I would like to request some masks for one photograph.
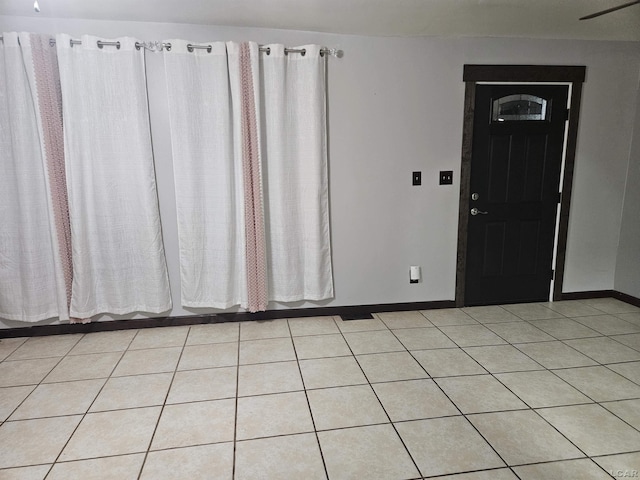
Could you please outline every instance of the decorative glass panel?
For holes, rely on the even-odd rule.
[[[506,96],[493,101],[492,116],[492,121],[496,122],[511,121],[543,121],[548,119],[548,102],[542,98],[527,94],[516,94]]]

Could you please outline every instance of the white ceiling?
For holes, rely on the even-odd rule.
[[[587,21],[578,21],[579,17],[627,2],[629,0],[150,0],[39,0],[41,13],[35,14],[32,0],[0,0],[0,15],[8,15],[205,24],[212,25],[259,27],[347,34],[393,36],[515,36],[519,37],[617,40],[640,41],[640,4]]]

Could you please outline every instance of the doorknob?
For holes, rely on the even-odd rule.
[[[481,211],[477,208],[473,207],[470,212],[471,214],[471,215],[475,216],[479,214],[483,214],[484,215],[488,214],[488,212],[482,211]]]

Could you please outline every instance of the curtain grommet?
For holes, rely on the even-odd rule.
[[[194,50],[194,48],[192,44],[187,44],[187,48],[188,52],[192,53]]]
[[[307,55],[306,54],[306,49],[302,49],[301,54],[303,56]]]

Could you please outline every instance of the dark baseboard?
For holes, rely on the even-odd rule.
[[[432,301],[426,302],[400,303],[354,306],[272,310],[254,313],[244,312],[172,317],[162,317],[94,322],[85,324],[62,324],[0,329],[0,338],[8,338],[87,333],[119,330],[174,326],[183,326],[214,323],[269,320],[273,319],[321,316],[344,316],[348,318],[365,317],[369,314],[379,312],[423,310],[449,308],[455,307],[455,301]]]
[[[574,292],[566,293],[562,293],[561,300],[574,300],[598,298],[605,298],[609,297],[617,299],[635,306],[640,307],[640,298],[613,290],[601,290],[597,291]]]
[[[600,298],[615,297],[616,293],[614,290],[599,290],[597,291],[590,291],[576,292],[562,293],[560,300],[576,300],[591,299]]]
[[[621,292],[614,292],[614,298],[616,298],[624,302],[628,303],[637,307],[640,307],[640,298],[635,297]]]
[[[346,318],[367,318],[369,314],[383,312],[424,310],[450,308],[455,308],[455,301],[449,300],[437,301],[368,305],[295,309],[270,310],[263,312],[251,313],[247,312],[227,313],[173,317],[160,317],[137,319],[106,321],[83,324],[62,324],[0,329],[0,338],[8,338],[87,333],[120,330],[175,326],[182,326],[229,322],[256,321],[286,318],[295,318],[319,316],[342,316]],[[612,297],[640,308],[640,298],[612,290],[593,291],[562,293],[561,300],[573,300]]]

